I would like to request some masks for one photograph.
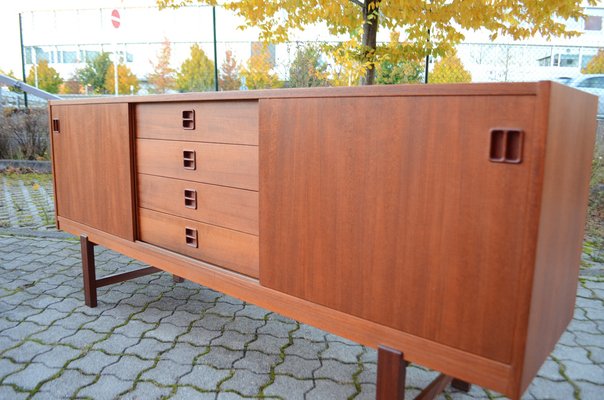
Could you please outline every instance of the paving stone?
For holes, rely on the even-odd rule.
[[[58,342],[61,343],[68,344],[77,347],[82,348],[100,340],[105,338],[105,334],[98,333],[93,331],[89,329],[80,329],[71,335],[63,338]]]
[[[148,308],[156,308],[160,310],[173,312],[175,310],[180,306],[186,303],[186,300],[182,299],[175,299],[171,297],[165,296],[157,301],[150,304]]]
[[[233,367],[234,362],[240,359],[244,356],[244,352],[241,350],[230,350],[220,346],[214,346],[216,347],[211,347],[209,352],[198,358],[197,363],[200,364],[205,364],[213,367],[219,369],[229,369]]]
[[[98,381],[91,385],[85,387],[80,391],[78,393],[78,398],[83,398],[87,397],[96,400],[113,400],[121,398],[120,394],[130,389],[131,387],[131,383],[119,379],[114,376],[104,374],[100,376]]]
[[[143,373],[140,378],[142,380],[151,380],[166,386],[175,384],[178,382],[179,378],[189,373],[192,369],[191,365],[184,365],[176,363],[171,360],[160,360],[155,367]]]
[[[148,331],[155,329],[155,324],[149,324],[139,320],[132,319],[125,325],[117,327],[113,332],[115,334],[121,334],[128,337],[135,338],[140,338]]]
[[[112,307],[102,312],[102,315],[114,317],[122,323],[125,323],[131,315],[135,314],[140,311],[140,308],[131,306],[126,304],[120,304],[116,306],[112,306]]]
[[[175,325],[165,323],[161,323],[153,329],[146,332],[144,337],[149,338],[154,338],[161,341],[167,342],[171,342],[175,341],[178,336],[182,335],[187,332],[187,328],[175,326]]]
[[[135,345],[140,341],[140,339],[130,338],[120,334],[111,334],[109,337],[99,342],[94,344],[93,349],[96,350],[103,350],[110,354],[123,354],[126,350]]]
[[[216,400],[238,400],[249,399],[249,397],[245,397],[233,392],[221,392],[217,394]]]
[[[362,346],[357,344],[353,345],[343,344],[345,343],[334,341],[328,341],[328,348],[320,354],[323,359],[333,359],[341,361],[347,363],[357,363],[357,357],[361,354],[363,350]]]
[[[21,322],[17,321],[12,321],[5,318],[0,317],[0,333],[5,330],[8,329],[12,328],[16,326]]]
[[[586,382],[583,382],[579,384],[581,392],[580,398],[583,400],[601,400],[604,396],[604,387],[600,385],[597,385]]]
[[[15,391],[12,387],[8,386],[0,386],[0,399],[15,400],[24,400],[28,398],[29,394],[30,393],[23,393]]]
[[[558,344],[552,354],[558,359],[566,361],[567,360],[574,361],[578,363],[588,364],[592,363],[588,356],[588,351],[578,346],[570,347],[563,345]]]
[[[430,384],[439,374],[438,372],[426,370],[418,367],[414,365],[410,365],[406,371],[406,385],[409,387],[413,387],[422,390]]]
[[[560,368],[558,364],[554,361],[550,359],[547,359],[539,370],[537,375],[543,378],[553,381],[562,381],[566,379],[560,374]]]
[[[49,309],[57,310],[57,311],[65,313],[68,313],[81,306],[81,301],[71,298],[66,298],[62,300],[49,306]]]
[[[123,324],[123,321],[117,319],[111,316],[105,315],[101,315],[83,325],[84,328],[90,329],[96,332],[105,334],[113,332],[119,325]]]
[[[269,311],[263,308],[253,305],[254,304],[245,303],[243,308],[237,312],[237,316],[239,317],[243,316],[251,319],[264,321],[265,318]]]
[[[248,350],[243,358],[236,361],[232,366],[236,369],[246,369],[253,372],[263,374],[269,374],[273,366],[274,366],[280,361],[280,357],[255,351],[250,351]]]
[[[30,391],[36,387],[40,383],[50,378],[61,370],[60,369],[48,367],[40,363],[30,363],[26,368],[7,377],[3,382],[5,384],[14,384],[22,388]]]
[[[14,327],[6,329],[2,332],[2,336],[7,336],[13,339],[22,340],[29,336],[46,329],[46,327],[34,324],[33,322],[25,321]]]
[[[1,356],[4,357],[9,358],[18,363],[26,363],[31,361],[37,356],[47,352],[51,351],[52,347],[45,345],[40,344],[36,342],[29,341],[25,341],[18,346],[6,352]]]
[[[61,326],[57,325],[53,325],[42,331],[31,335],[31,338],[50,344],[59,343],[64,337],[70,336],[74,334],[74,330],[65,328]]]
[[[178,340],[179,343],[189,343],[195,346],[200,347],[204,347],[210,344],[214,339],[222,335],[221,331],[209,330],[199,327],[193,327],[189,332],[179,337]]]
[[[7,336],[2,336],[0,333],[0,353],[5,350],[13,347],[17,345],[20,341]]]
[[[291,324],[273,320],[269,320],[264,326],[260,327],[257,331],[258,334],[266,334],[277,337],[282,338],[289,338],[290,332],[296,329],[296,325]]]
[[[268,354],[272,354],[277,355],[281,354],[281,350],[284,346],[288,344],[289,340],[286,338],[281,338],[273,336],[266,334],[259,334],[254,341],[248,343],[247,349],[252,350],[259,351]]]
[[[359,382],[364,383],[375,383],[377,378],[377,364],[365,363],[363,365],[363,371],[359,374],[357,378]]]
[[[124,355],[115,363],[108,366],[103,370],[103,374],[113,375],[123,380],[133,380],[143,371],[153,366],[154,362],[150,360],[142,360],[133,356]]]
[[[251,396],[258,395],[261,388],[269,382],[270,378],[267,374],[259,374],[246,370],[236,370],[231,378],[222,383],[221,388],[220,386],[221,391],[234,390],[245,396]]]
[[[373,349],[364,347],[364,352],[362,353],[360,358],[363,363],[377,363],[377,351]]]
[[[180,311],[176,310],[173,314],[162,319],[162,324],[167,323],[180,327],[186,328],[193,324],[192,323],[200,318],[200,316],[196,314],[190,313],[186,311]]]
[[[171,399],[180,400],[215,400],[216,396],[216,392],[201,392],[197,390],[187,386],[178,387],[178,388],[175,394]]]
[[[216,390],[219,383],[230,375],[230,371],[225,369],[216,369],[206,365],[197,364],[193,366],[191,372],[181,377],[178,382],[179,385],[191,385],[203,390]]]
[[[143,338],[136,344],[126,349],[124,353],[137,355],[142,358],[147,359],[155,359],[160,353],[165,351],[174,345],[168,342],[161,342],[155,339],[151,338]],[[135,338],[130,340],[136,340]]]
[[[223,334],[212,341],[212,345],[220,345],[227,348],[234,350],[244,350],[246,343],[253,341],[255,338],[253,334],[242,334],[238,332],[234,331],[225,331]]]
[[[90,384],[94,381],[95,377],[90,375],[85,375],[77,371],[71,370],[65,370],[59,377],[45,383],[40,389],[51,394],[54,399],[67,399],[72,397],[78,390],[80,388]]]
[[[325,335],[328,333],[326,332],[310,326],[301,324],[297,330],[292,333],[292,337],[304,339],[309,341],[320,342],[325,342]],[[289,325],[291,328],[291,324],[286,324]]]
[[[275,369],[275,374],[282,374],[291,375],[298,379],[313,379],[313,372],[321,367],[321,362],[317,359],[306,359],[292,355],[288,355],[281,364],[277,365]]]
[[[199,355],[206,352],[206,348],[193,346],[187,343],[184,343],[179,340],[178,344],[173,348],[167,351],[161,355],[161,360],[170,360],[179,364],[191,366],[193,363],[194,359]]]
[[[604,347],[588,346],[587,345],[586,349],[589,350],[590,354],[589,358],[595,363],[598,364],[604,365]]]
[[[286,376],[277,375],[274,381],[271,385],[264,389],[264,394],[270,396],[277,396],[285,398],[285,394],[288,400],[304,400],[304,394],[314,387],[312,380],[301,380]],[[375,394],[373,399],[370,400],[375,400]]]
[[[15,363],[3,357],[4,358],[0,358],[0,380],[4,377],[19,370],[24,368],[26,364]]]
[[[325,380],[319,380],[315,382],[315,388],[314,388],[308,392],[305,398],[308,400],[341,399],[346,399],[355,393],[356,393],[356,388],[352,385],[344,385],[329,381]]]
[[[353,375],[358,369],[358,365],[354,364],[347,364],[340,362],[336,360],[323,360],[321,367],[314,371],[314,378],[325,378],[333,380],[342,383],[353,383]]]
[[[120,357],[116,355],[108,355],[102,352],[98,351],[90,351],[82,357],[72,361],[68,364],[67,368],[72,369],[78,369],[82,371],[87,374],[96,374],[103,370],[105,367],[118,361]]]
[[[573,361],[564,361],[563,363],[566,368],[565,372],[570,379],[574,381],[578,381],[580,380],[585,381],[604,386],[604,370],[601,366],[590,364],[591,365],[580,364]]]
[[[242,316],[238,314],[236,318],[232,321],[226,324],[224,328],[228,331],[235,331],[243,334],[250,335],[255,335],[258,329],[267,323],[263,320],[257,320]]]
[[[172,314],[173,311],[168,311],[160,310],[156,308],[150,307],[142,311],[137,312],[133,317],[133,319],[141,320],[147,323],[152,324],[157,323],[164,318]]]
[[[192,327],[200,327],[208,330],[217,331],[222,331],[225,325],[233,319],[228,317],[218,315],[206,314],[199,320],[194,323]]]
[[[158,299],[149,295],[145,293],[125,294],[115,290],[114,289],[113,293],[119,293],[125,297],[119,301],[120,303],[129,305],[135,307],[141,308],[154,301]]]
[[[45,364],[47,366],[52,367],[61,368],[69,361],[77,357],[81,354],[81,351],[72,349],[72,348],[64,346],[59,346],[51,348],[52,350],[39,355],[34,358],[33,361]]]
[[[90,316],[79,312],[75,312],[64,318],[57,320],[54,325],[57,325],[69,329],[76,330],[83,327],[83,325],[95,320],[97,317]]]
[[[196,316],[196,318],[200,318],[206,311],[214,307],[214,303],[209,303],[199,300],[194,297],[192,297],[187,300],[187,302],[177,307],[175,311],[187,312]]]
[[[537,399],[565,400],[574,399],[574,389],[570,383],[566,382],[552,382],[538,377],[533,380],[527,391]]]
[[[374,400],[376,397],[376,385],[372,383],[364,383],[360,385],[360,392],[353,398],[356,400]]]
[[[68,314],[65,312],[58,311],[52,308],[48,308],[37,314],[29,316],[26,321],[28,321],[36,323],[40,325],[47,326],[60,319],[65,318]]]
[[[290,355],[295,355],[303,358],[310,359],[314,359],[318,358],[321,353],[327,348],[327,343],[323,342],[309,342],[305,340],[299,339],[294,339],[293,344],[285,349],[285,354]]]
[[[218,301],[213,307],[206,311],[206,315],[209,314],[215,314],[220,315],[226,317],[233,317],[237,312],[242,310],[245,308],[243,304],[233,304],[221,301]]]

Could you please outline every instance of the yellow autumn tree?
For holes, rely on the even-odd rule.
[[[599,74],[604,73],[604,50],[600,49],[595,57],[593,57],[585,67],[580,71],[584,74]]]
[[[282,0],[278,1],[246,0],[223,0],[220,5],[243,18],[246,26],[259,27],[261,40],[273,43],[288,41],[290,33],[319,24],[325,25],[332,35],[360,35],[355,51],[347,54],[356,57],[356,66],[364,76],[362,84],[373,84],[375,77],[375,65],[383,60],[376,38],[379,29],[400,30],[407,45],[415,54],[414,59],[430,54],[437,56],[445,55],[456,44],[464,39],[463,31],[483,29],[491,32],[491,40],[501,35],[507,35],[518,40],[538,35],[548,38],[561,35],[572,36],[580,33],[567,31],[564,20],[584,18],[583,5],[597,5],[597,0],[550,0],[546,1],[524,0],[511,1],[507,0],[480,1],[476,0],[427,1],[411,0],[384,1],[380,0]],[[178,7],[189,4],[198,3],[215,6],[218,0],[156,0],[159,7]],[[389,62],[398,63],[392,57]]]
[[[463,64],[455,52],[445,57],[435,64],[433,71],[429,75],[429,83],[468,83],[472,81],[471,73],[464,68]]]
[[[124,95],[135,94],[139,91],[139,83],[137,78],[127,66],[123,64],[119,64],[117,69],[118,73],[118,93]],[[105,88],[108,93],[114,93],[115,90],[114,85],[115,80],[114,77],[114,65],[111,63],[107,70],[105,81]]]
[[[250,57],[246,65],[241,69],[240,74],[244,81],[244,85],[249,89],[259,89],[278,88],[283,86],[276,73],[272,72],[272,64],[270,60],[270,54],[266,49],[261,51],[258,51]]]

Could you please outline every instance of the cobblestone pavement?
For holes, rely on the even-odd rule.
[[[0,399],[62,399],[79,398],[102,399],[229,399],[252,398],[297,399],[371,399],[375,398],[376,354],[373,350],[190,282],[173,283],[170,274],[159,273],[99,289],[99,307],[92,309],[83,304],[79,242],[55,232],[0,228]],[[594,265],[579,283],[575,318],[525,395],[525,399],[569,399],[604,400],[604,275],[597,273],[602,265]],[[96,251],[98,276],[143,267],[141,263],[97,246]],[[437,374],[414,364],[407,371],[407,397],[412,398]],[[440,399],[495,399],[499,395],[474,386],[468,395],[449,388]]]

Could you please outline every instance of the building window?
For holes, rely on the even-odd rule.
[[[588,16],[585,20],[585,30],[588,31],[601,31],[602,29],[602,17],[600,16]]]

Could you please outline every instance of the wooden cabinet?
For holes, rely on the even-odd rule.
[[[53,134],[53,153],[60,227],[159,268],[373,347],[384,346],[404,352],[406,359],[519,399],[569,322],[573,313],[595,129],[596,98],[559,84],[535,83],[334,88],[140,97],[51,103],[52,119],[57,118],[62,132]]]

